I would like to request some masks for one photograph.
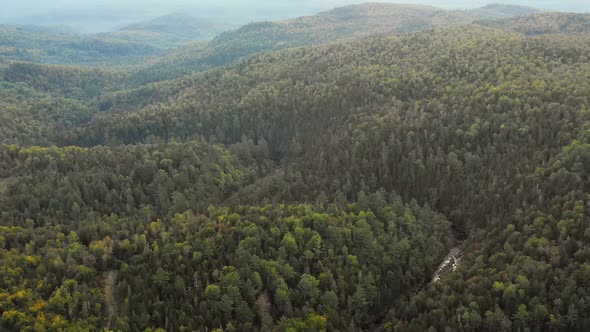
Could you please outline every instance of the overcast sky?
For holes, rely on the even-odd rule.
[[[237,24],[267,19],[268,20],[300,16],[348,4],[367,2],[372,0],[363,1],[353,0],[0,0],[0,22],[10,23],[15,22],[46,24],[53,24],[60,23],[67,25],[91,25],[96,22],[117,23],[142,19],[162,15],[173,12],[185,12],[200,16],[224,20],[230,20]],[[446,0],[402,0],[398,2],[427,4],[447,8],[472,8],[495,2],[526,5],[548,10],[590,12],[590,0]],[[23,17],[29,17],[29,20],[22,20]]]

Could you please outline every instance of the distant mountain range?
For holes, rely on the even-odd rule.
[[[25,25],[21,26],[5,25],[0,25],[0,62],[12,61],[16,60],[55,64],[100,65],[111,65],[134,64],[161,54],[162,50],[211,39],[232,26],[182,14],[173,14],[150,20],[126,25],[112,32],[95,34],[77,34],[76,31],[66,26],[45,26]]]
[[[447,10],[429,6],[385,3],[367,3],[358,5],[345,6],[311,16],[307,16],[283,21],[250,23],[237,29],[225,32],[212,40],[207,47],[191,47],[182,48],[159,60],[153,65],[139,72],[138,79],[141,83],[177,77],[190,72],[230,64],[256,53],[293,47],[319,44],[344,39],[356,38],[379,33],[402,33],[425,30],[441,27],[466,24],[481,20],[495,20],[540,12],[536,8],[507,5],[491,5],[471,10]]]
[[[125,26],[115,31],[97,35],[104,37],[148,44],[155,47],[162,48],[169,48],[184,45],[188,43],[209,40],[213,38],[222,32],[233,27],[232,25],[217,22],[184,14],[177,13],[156,18],[152,20],[135,23]]]
[[[446,10],[430,6],[378,3],[367,3],[338,8],[315,15],[282,21],[251,23],[231,31],[231,25],[180,13],[173,14],[125,25],[106,33],[79,35],[76,31],[63,26],[50,27],[29,25],[19,26],[0,26],[0,62],[21,61],[55,64],[98,65],[138,65],[151,58],[155,59],[149,67],[138,74],[138,80],[143,83],[157,80],[173,78],[195,71],[226,65],[259,52],[323,43],[342,39],[355,38],[378,33],[401,33],[469,23],[481,20],[503,19],[539,12],[534,8],[504,5],[491,5],[471,10]],[[163,51],[179,47],[177,51],[163,53]],[[193,44],[212,40],[208,45]]]
[[[158,54],[159,50],[150,45],[88,35],[74,35],[50,29],[44,31],[30,27],[0,26],[0,62],[25,61],[53,64],[104,65],[118,65],[132,63],[138,59],[144,59]]]

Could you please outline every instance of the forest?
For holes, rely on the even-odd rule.
[[[212,38],[191,43],[179,35],[175,43],[188,43],[170,50],[153,38],[147,65],[121,63],[135,52],[129,49],[105,62],[68,63],[41,58],[4,59],[0,73],[0,331],[316,331],[587,331],[590,325],[590,14],[540,13],[531,8],[494,5],[464,12],[419,6],[364,4],[285,21],[252,23]],[[159,27],[167,19],[130,26],[119,38],[143,38],[143,30],[162,36],[176,33]],[[461,252],[456,268],[437,270],[449,252]],[[199,27],[205,22],[176,17],[175,23]],[[80,38],[60,34],[60,41]]]

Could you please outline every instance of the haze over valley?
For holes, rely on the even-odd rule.
[[[174,13],[181,13],[212,20],[221,23],[235,26],[257,21],[272,20],[282,20],[316,13],[347,5],[363,3],[355,0],[283,0],[278,1],[264,0],[243,1],[239,0],[206,1],[198,0],[170,0],[165,2],[158,0],[127,0],[123,1],[105,0],[89,1],[67,0],[22,0],[17,2],[10,0],[0,0],[3,10],[0,14],[0,24],[59,26],[66,26],[71,28],[73,32],[94,33],[111,31],[126,25]],[[502,4],[528,6],[550,11],[590,12],[590,4],[584,0],[568,0],[564,1],[546,0],[505,0]],[[433,6],[448,9],[471,9],[485,6],[491,3],[485,0],[408,0],[401,2]]]

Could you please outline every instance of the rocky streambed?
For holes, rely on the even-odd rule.
[[[449,252],[443,261],[439,266],[433,275],[432,283],[436,283],[440,280],[441,276],[449,272],[455,272],[460,263],[462,258],[463,253],[459,247],[453,247]]]

